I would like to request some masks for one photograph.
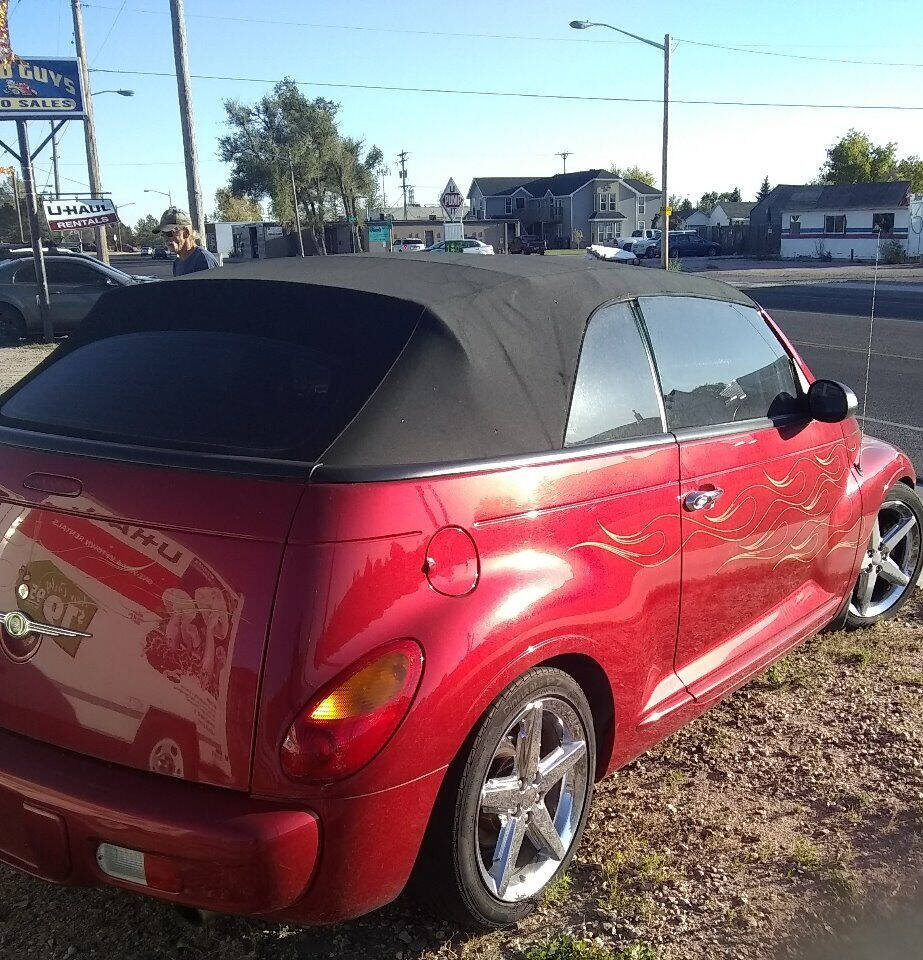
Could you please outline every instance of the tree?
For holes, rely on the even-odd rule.
[[[316,250],[325,254],[324,230],[332,187],[329,181],[332,156],[339,143],[335,120],[338,104],[321,98],[308,100],[292,78],[285,78],[251,107],[234,100],[225,101],[226,121],[231,131],[219,141],[220,158],[232,164],[231,191],[258,200],[268,196],[276,216],[285,221],[294,221],[291,179],[293,169],[298,207],[304,210]]]
[[[675,194],[669,196],[669,204],[672,209],[671,218],[671,222],[681,222],[695,209],[688,197],[681,197]]]
[[[213,221],[238,222],[263,221],[263,211],[258,202],[247,196],[233,193],[230,188],[224,187],[217,190],[215,194],[215,209],[212,216]]]
[[[899,160],[896,167],[896,179],[901,180],[909,180],[911,183],[911,191],[915,193],[919,193],[923,192],[923,159],[915,155]]]
[[[377,172],[383,160],[382,151],[377,147],[372,147],[363,158],[363,141],[349,138],[339,139],[331,150],[328,165],[329,178],[336,186],[346,219],[349,225],[351,251],[357,252],[362,250],[358,221],[358,199],[365,199],[368,205],[374,199],[377,189]]]
[[[768,174],[766,174],[757,195],[757,203],[763,200],[768,196],[772,189],[770,185]]]
[[[159,226],[159,220],[151,214],[138,220],[135,226],[131,231],[131,240],[135,245],[142,246],[156,246],[162,243],[162,239],[159,234],[152,232]]]
[[[874,144],[868,135],[853,128],[827,149],[827,159],[820,171],[821,182],[829,184],[850,184],[862,182],[896,180],[896,143]]]
[[[638,180],[645,184],[654,187],[656,178],[654,174],[636,165],[629,166],[623,170],[616,165],[611,165],[609,169],[613,175],[626,179],[633,179]]]
[[[709,214],[720,202],[741,202],[741,196],[740,189],[736,187],[731,191],[719,193],[714,191],[703,194],[700,199],[697,207],[704,212]]]
[[[12,188],[9,179],[5,178],[0,181],[0,242],[20,244],[19,223]],[[24,234],[25,242],[31,243],[31,234],[23,196],[20,192],[19,202]]]

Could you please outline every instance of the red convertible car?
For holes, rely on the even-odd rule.
[[[920,574],[922,513],[909,458],[859,430],[849,389],[813,375],[767,315],[747,296],[717,282],[661,271],[615,271],[581,258],[431,258],[412,254],[277,261],[116,291],[103,298],[78,333],[0,399],[0,617],[0,860],[53,882],[112,885],[198,908],[318,924],[353,917],[395,899],[413,875],[453,913],[483,926],[516,922],[571,860],[587,818],[595,782],[699,714],[804,639],[830,624],[860,628],[896,614]]]

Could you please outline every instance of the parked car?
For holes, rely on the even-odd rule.
[[[633,230],[631,236],[621,244],[623,249],[632,251],[639,259],[650,258],[654,256],[654,252],[658,246],[662,231],[655,228]]]
[[[174,260],[178,258],[178,254],[164,246],[159,246],[153,250],[153,258],[160,260]]]
[[[463,245],[461,252],[465,254],[495,255],[495,251],[492,245],[483,242],[473,238],[467,238],[459,242]],[[425,248],[425,252],[446,253],[446,242],[442,241]]]
[[[73,254],[55,254],[44,257],[53,325],[56,333],[70,331],[78,326],[102,294],[110,289],[151,281],[156,278],[128,274],[102,263],[94,258]],[[31,334],[42,333],[43,326],[38,306],[38,289],[34,262],[31,257],[13,257],[0,263],[0,342],[10,344]]]
[[[394,249],[398,252],[419,252],[425,250],[426,246],[425,242],[419,238],[406,238],[396,245]]]
[[[669,252],[671,257],[717,256],[720,252],[720,247],[717,243],[705,240],[693,231],[670,231],[669,240]],[[662,255],[661,244],[659,240],[651,256],[659,259]]]
[[[509,246],[509,252],[512,254],[523,254],[528,255],[535,254],[544,255],[547,248],[544,238],[525,235],[511,239]]]
[[[616,240],[609,240],[590,245],[587,249],[588,255],[603,260],[621,264],[638,265],[639,259],[632,250],[622,248]]]
[[[422,889],[485,928],[517,921],[567,868],[584,832],[596,780],[631,761],[827,624],[867,627],[896,615],[921,572],[923,512],[908,457],[860,430],[850,389],[814,375],[756,302],[727,284],[674,272],[613,269],[584,260],[335,257],[279,260],[111,292],[76,334],[0,398],[0,512],[4,533],[0,647],[0,860],[52,881],[112,886],[203,909],[319,924],[356,916],[395,899],[415,869]]]

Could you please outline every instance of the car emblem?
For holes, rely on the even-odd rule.
[[[90,638],[92,634],[33,621],[18,610],[0,614],[0,623],[3,629],[0,633],[0,645],[13,662],[24,662],[32,658],[38,650],[43,636],[77,638]]]

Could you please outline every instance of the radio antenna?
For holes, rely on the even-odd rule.
[[[881,230],[880,225],[876,229],[877,235],[876,254],[874,270],[868,344],[867,362],[863,395],[862,415],[860,421],[860,445],[857,460],[857,465],[861,474],[861,456],[864,438],[869,386],[875,314],[878,272],[880,258]]]

